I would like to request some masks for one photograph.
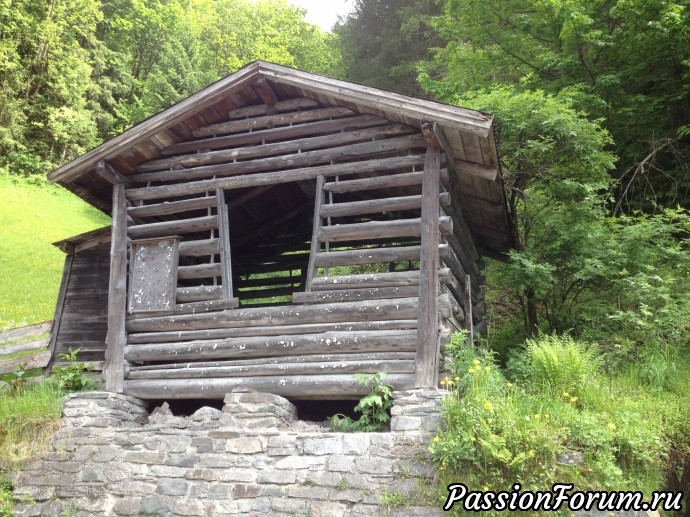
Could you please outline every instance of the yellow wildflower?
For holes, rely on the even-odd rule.
[[[435,443],[438,443],[440,440],[438,436],[436,436],[433,438],[433,442]]]
[[[468,371],[468,373],[473,374],[475,373],[475,369],[473,368],[469,368]]]
[[[446,381],[445,380],[441,380],[440,383],[441,385],[445,385],[446,383]]]
[[[575,403],[578,399],[578,397],[571,397],[570,401],[573,403]]]
[[[608,429],[613,430],[615,430],[616,429],[616,425],[613,423],[608,423],[607,425]]]
[[[533,457],[535,455],[535,451],[533,450],[529,450],[528,452],[528,456],[531,457]]]
[[[571,396],[570,395],[568,392],[563,392],[563,397],[567,398]]]
[[[539,420],[541,417],[542,416],[538,413],[534,415],[534,418],[537,420]]]
[[[476,358],[473,362],[473,363],[475,366],[479,366],[481,364],[479,360],[477,359]]]
[[[488,373],[490,373],[491,369],[491,367],[487,366],[486,365],[485,370]]]
[[[476,442],[476,438],[473,436],[471,436],[470,439],[471,442]]]
[[[458,381],[460,381],[460,377],[456,376],[454,380],[457,382]]]
[[[511,387],[514,385],[510,382],[507,382],[506,385],[509,389]]]
[[[561,437],[564,441],[567,440],[568,436],[565,434],[564,433]]]
[[[447,381],[447,385],[450,386],[452,386],[453,382],[452,380],[448,379]]]
[[[484,493],[485,492],[489,491],[489,487],[485,485],[483,488]]]
[[[493,409],[493,405],[489,402],[488,401],[484,404],[484,408],[489,411],[491,411]]]

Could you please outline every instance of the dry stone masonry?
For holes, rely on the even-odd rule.
[[[62,425],[44,459],[28,464],[15,480],[16,516],[225,516],[294,515],[318,517],[399,515],[427,517],[441,514],[437,486],[427,450],[430,437],[440,423],[439,404],[444,392],[420,390],[396,393],[390,433],[335,433],[317,424],[297,420],[296,408],[286,399],[265,393],[239,392],[227,394],[223,411],[204,406],[189,417],[173,416],[166,403],[149,414],[145,403],[135,398],[104,392],[73,394],[66,398]]]

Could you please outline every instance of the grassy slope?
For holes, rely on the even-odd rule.
[[[52,319],[64,261],[64,254],[50,243],[109,224],[111,219],[61,187],[46,185],[43,181],[19,179],[0,174],[0,330]]]

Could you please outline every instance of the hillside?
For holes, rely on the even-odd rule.
[[[49,185],[38,179],[27,180],[22,178],[0,175],[0,329],[52,319],[64,261],[64,254],[50,243],[55,241],[109,224],[110,218],[62,188]]]

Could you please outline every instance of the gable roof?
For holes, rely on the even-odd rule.
[[[98,163],[104,161],[124,177],[137,173],[137,167],[146,162],[172,156],[166,149],[197,139],[205,126],[212,126],[228,120],[228,113],[244,109],[249,113],[290,99],[305,98],[315,101],[323,108],[341,106],[361,115],[373,115],[420,129],[425,122],[433,124],[435,134],[448,156],[448,168],[458,176],[458,190],[453,194],[459,197],[463,214],[473,232],[489,251],[505,251],[512,245],[512,234],[505,207],[505,199],[493,129],[493,119],[491,115],[471,110],[407,96],[334,79],[265,62],[257,61],[146,120],[50,173],[48,179],[65,187],[100,210],[111,212],[111,185],[97,168]]]

